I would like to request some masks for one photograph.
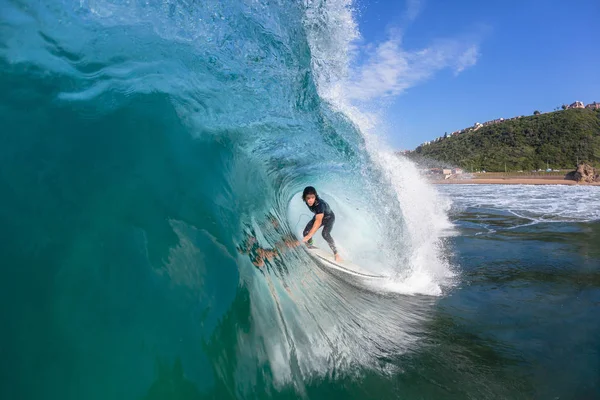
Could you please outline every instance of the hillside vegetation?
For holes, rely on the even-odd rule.
[[[509,171],[546,169],[546,162],[552,169],[571,169],[575,167],[578,160],[590,163],[595,166],[600,166],[600,110],[582,109],[570,109],[566,110],[520,118],[480,128],[476,131],[450,136],[437,142],[420,146],[409,153],[409,157],[417,160],[422,158],[435,160],[450,165],[459,166],[467,170],[505,171],[505,166]]]

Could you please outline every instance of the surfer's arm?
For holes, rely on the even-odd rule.
[[[315,219],[315,221],[312,228],[307,235],[303,238],[303,242],[305,242],[309,240],[317,231],[321,226],[324,215],[323,213],[319,214],[316,214]]]

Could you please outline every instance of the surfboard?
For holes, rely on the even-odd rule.
[[[383,275],[379,275],[365,270],[359,266],[351,262],[347,261],[336,262],[332,253],[323,250],[315,246],[310,247],[305,247],[305,248],[309,255],[323,266],[335,270],[354,276],[363,278],[374,279],[387,279],[388,277]]]

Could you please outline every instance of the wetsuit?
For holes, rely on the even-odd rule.
[[[334,253],[337,254],[337,250],[333,239],[330,234],[334,224],[335,220],[335,215],[328,204],[323,200],[317,197],[312,207],[307,205],[311,212],[315,214],[324,214],[322,221],[323,230],[322,235],[327,242]],[[303,236],[305,236],[309,233],[313,226],[315,222],[315,216],[308,223],[303,232]],[[309,245],[313,245],[312,238],[308,242]]]

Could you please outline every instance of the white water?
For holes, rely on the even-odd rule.
[[[534,222],[546,222],[591,221],[600,219],[600,187],[586,186],[540,185],[443,185],[439,190],[452,198],[454,210],[460,211],[468,207],[494,209],[508,211],[516,216],[528,219]]]
[[[452,226],[447,215],[450,208],[450,203],[447,198],[438,195],[434,187],[421,180],[414,178],[419,176],[416,166],[409,161],[397,155],[393,151],[384,141],[384,127],[377,115],[366,110],[369,106],[353,104],[345,90],[350,69],[357,52],[356,42],[360,35],[352,10],[353,1],[348,0],[335,0],[327,3],[326,8],[316,2],[308,2],[308,9],[305,22],[313,59],[313,71],[320,96],[336,109],[346,115],[360,131],[363,136],[367,150],[371,158],[381,170],[388,184],[393,188],[400,206],[407,231],[401,237],[389,238],[373,238],[369,240],[385,240],[402,249],[409,264],[399,265],[399,259],[390,259],[390,252],[386,253],[388,259],[382,261],[380,256],[371,260],[371,264],[383,265],[382,269],[396,268],[397,281],[389,287],[402,292],[441,295],[443,286],[449,284],[454,275],[443,253],[441,240]],[[310,32],[316,20],[327,21],[325,25],[328,29],[329,40],[324,40],[323,32]],[[366,258],[366,254],[352,254],[357,260]],[[401,221],[387,221],[392,224],[399,224]],[[348,243],[355,243],[353,239],[347,237]],[[355,227],[354,229],[366,229],[363,227]],[[314,12],[317,7],[320,13]]]

